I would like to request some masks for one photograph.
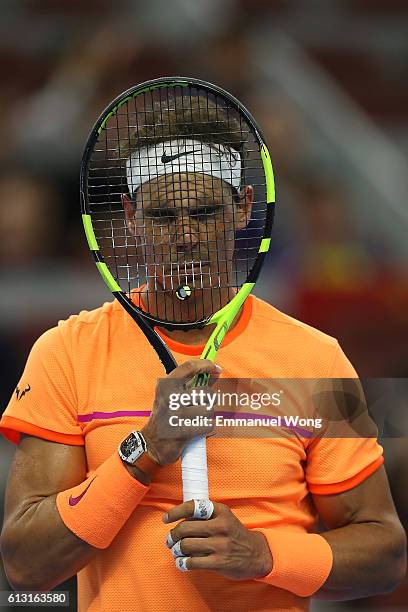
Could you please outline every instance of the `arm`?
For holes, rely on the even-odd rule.
[[[101,546],[93,545],[77,535],[62,520],[57,502],[59,492],[71,493],[83,505],[82,492],[88,489],[95,475],[88,479],[89,486],[80,486],[80,493],[74,488],[86,481],[86,459],[84,447],[60,444],[33,437],[23,436],[18,448],[11,468],[6,492],[5,517],[0,543],[6,573],[10,584],[15,590],[49,590],[75,574],[86,565],[98,552]],[[115,492],[118,497],[124,496],[125,510],[114,525],[105,514],[98,518],[98,499],[92,501],[92,496],[98,487],[94,484],[92,490],[87,496],[92,508],[87,526],[91,533],[100,531],[100,521],[108,523],[107,528],[113,538],[132,512],[138,499],[148,488],[133,485],[134,479],[146,486],[151,480],[135,466],[125,466],[115,452],[101,465],[102,469],[116,459],[114,473],[109,474],[117,483]],[[100,486],[104,489],[110,484],[98,469]],[[118,517],[120,506],[113,510]],[[126,475],[126,468],[131,477]]]
[[[397,517],[390,493],[384,469],[380,468],[364,482],[350,491],[335,495],[314,495],[316,508],[329,530],[320,535],[330,544],[333,555],[333,567],[324,585],[313,597],[332,600],[353,599],[385,592],[394,589],[403,578],[406,568],[406,543],[405,534]],[[262,530],[247,529],[225,504],[214,503],[214,512],[211,519],[206,521],[191,521],[194,507],[192,502],[186,502],[171,509],[164,518],[166,524],[186,518],[171,530],[168,546],[172,546],[173,556],[184,557],[184,569],[191,571],[199,569],[209,569],[234,580],[261,579],[268,576],[274,568],[274,547],[269,545]],[[290,584],[299,586],[293,592],[306,596],[299,592],[300,576],[299,562],[295,562],[293,580],[287,567],[286,586],[282,587],[282,576],[278,576],[279,586],[274,580],[269,583],[290,590]],[[298,534],[280,532],[281,544],[294,547],[291,552],[296,555]],[[307,538],[320,538],[314,534],[300,534],[302,545]],[[313,549],[316,545],[316,539],[307,545]],[[311,570],[304,565],[306,576]],[[267,530],[273,534],[276,530],[272,528]],[[307,557],[302,563],[307,564]]]
[[[68,489],[86,480],[86,460],[84,447],[59,444],[32,437],[23,436],[18,448],[10,471],[6,494],[4,523],[0,543],[6,573],[11,586],[17,590],[48,590],[72,576],[89,562],[98,550],[80,539],[65,526],[56,507],[56,496],[58,492]]]
[[[49,590],[75,574],[86,565],[97,554],[99,549],[107,547],[133,511],[147,490],[150,478],[136,466],[122,464],[116,450],[96,471],[98,478],[92,476],[86,488],[82,487],[73,494],[80,501],[76,504],[67,503],[72,489],[86,480],[86,457],[84,447],[60,444],[33,437],[22,436],[10,472],[6,493],[5,516],[0,542],[5,568],[10,584],[17,590]],[[157,431],[159,427],[156,421],[168,422],[170,385],[158,382],[153,413],[144,429],[158,464],[174,463],[180,455],[189,437],[179,439],[161,439]],[[171,389],[181,392],[185,381],[192,379],[198,373],[213,373],[215,365],[207,360],[191,360],[176,368],[168,377],[174,379]],[[61,499],[60,492],[68,510],[72,514],[67,527],[60,515],[57,497]],[[77,513],[77,509],[85,504],[91,507],[84,521]],[[206,414],[206,407],[196,409],[197,414]],[[102,470],[109,465],[109,474]],[[91,492],[83,495],[89,487]],[[118,501],[116,507],[112,501]]]
[[[406,570],[406,537],[397,515],[392,499],[385,471],[382,466],[360,485],[346,492],[334,495],[314,495],[313,498],[318,514],[329,530],[320,534],[328,541],[333,553],[333,566],[329,576],[323,587],[313,597],[321,599],[342,600],[359,598],[387,592],[394,589],[404,577]]]

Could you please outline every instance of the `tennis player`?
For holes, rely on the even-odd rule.
[[[236,378],[355,378],[357,374],[334,339],[286,315],[254,296],[249,296],[217,355],[217,364],[197,359],[211,330],[159,331],[180,365],[164,381],[160,362],[140,330],[117,302],[107,303],[95,310],[74,315],[43,334],[32,348],[26,367],[0,423],[2,435],[17,445],[8,483],[1,546],[7,576],[13,588],[23,590],[49,590],[77,573],[79,610],[96,611],[263,610],[308,610],[311,597],[339,600],[362,597],[392,590],[405,574],[405,536],[394,507],[383,465],[382,450],[374,438],[309,438],[296,435],[279,438],[207,438],[211,502],[182,502],[180,455],[186,443],[195,433],[212,434],[211,424],[192,431],[184,429],[171,438],[164,434],[170,416],[169,393],[181,393],[197,373]],[[129,192],[122,197],[127,226],[139,245],[147,267],[156,218],[171,217],[177,229],[173,243],[163,243],[163,265],[154,274],[159,287],[177,286],[185,274],[210,276],[209,269],[228,276],[233,251],[216,231],[203,237],[199,220],[217,214],[221,202],[226,216],[234,213],[240,228],[246,226],[254,194],[251,185],[238,192],[234,179],[234,151],[219,150],[226,172],[207,169],[193,142],[179,143],[176,125],[172,139],[147,151],[137,147],[129,151],[127,169]],[[144,307],[151,298],[158,312],[166,308],[178,309],[188,322],[195,301],[181,302],[172,291],[155,295],[154,283],[133,293]],[[155,177],[136,183],[133,176],[141,176],[141,160],[145,154],[154,158]],[[203,406],[188,406],[180,415],[207,416],[214,414]],[[225,299],[208,279],[208,300]],[[218,261],[208,244],[217,244]],[[166,267],[166,261],[178,261],[178,266]],[[205,520],[192,520],[197,510]],[[196,172],[186,171],[192,162]],[[225,134],[231,129],[225,119]]]

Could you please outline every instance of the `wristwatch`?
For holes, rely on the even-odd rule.
[[[143,434],[139,431],[133,431],[118,445],[118,452],[120,457],[124,462],[137,468],[149,476],[152,476],[153,472],[162,467],[150,457],[147,451],[147,444]]]

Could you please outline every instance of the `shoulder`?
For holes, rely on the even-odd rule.
[[[337,339],[284,313],[262,300],[254,297],[251,321],[252,336],[256,339],[257,351],[261,349],[269,356],[271,361],[279,364],[280,370],[288,376],[327,377],[356,377],[357,373],[339,345]]]
[[[115,301],[105,303],[101,306],[92,310],[85,310],[81,311],[77,314],[73,314],[66,319],[58,321],[58,324],[54,327],[49,329],[40,336],[36,342],[36,346],[37,350],[54,350],[56,351],[65,348],[69,353],[73,346],[78,343],[91,345],[95,343],[96,339],[111,334],[116,325],[120,324],[121,309],[117,303]]]
[[[122,312],[116,300],[114,301],[105,303],[99,307],[92,310],[82,310],[77,314],[73,314],[68,318],[64,320],[60,320],[57,327],[62,335],[80,333],[92,333],[94,329],[98,329],[104,326],[108,326],[113,323]]]
[[[337,339],[284,313],[258,297],[254,296],[252,318],[256,324],[270,330],[273,333],[278,333],[285,336],[289,339],[306,342],[313,345],[320,345],[332,349],[336,349],[339,345]]]

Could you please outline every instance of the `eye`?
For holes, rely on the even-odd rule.
[[[153,219],[164,220],[173,220],[175,216],[173,211],[166,209],[161,208],[158,208],[154,209],[150,209],[145,211],[145,216],[146,216]]]
[[[209,217],[213,217],[216,213],[220,211],[221,207],[212,205],[213,206],[200,207],[191,209],[189,215],[190,213],[190,217],[199,219],[200,220],[204,220],[208,218]]]

